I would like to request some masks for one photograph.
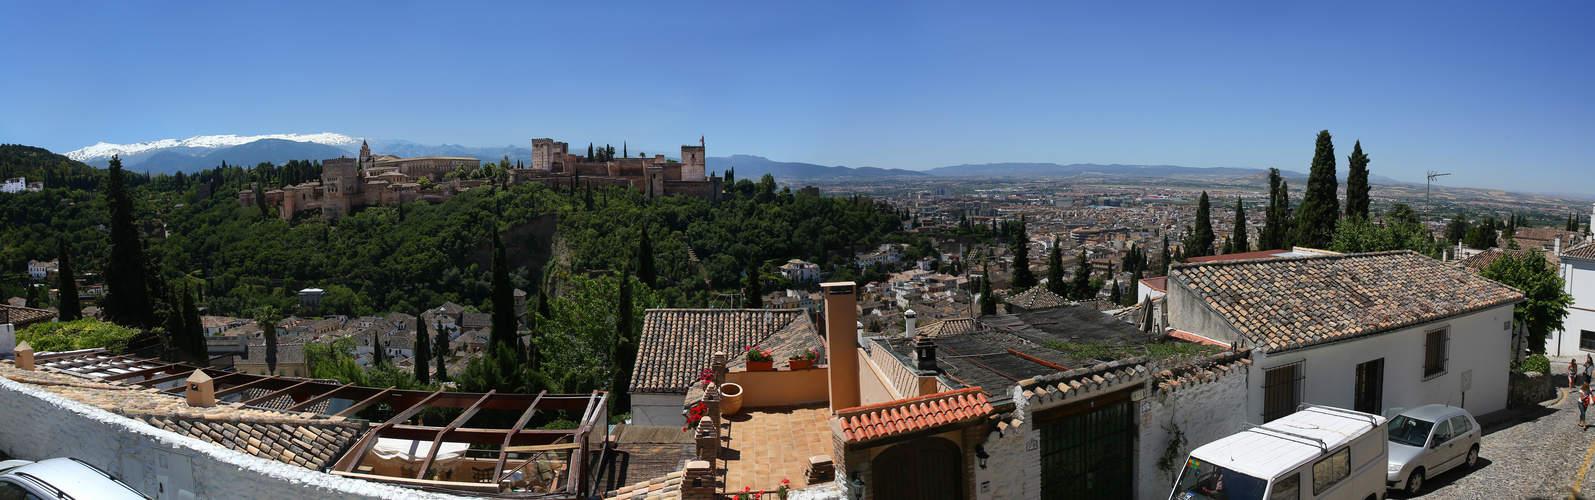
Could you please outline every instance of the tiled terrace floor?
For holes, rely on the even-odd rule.
[[[719,467],[725,471],[724,493],[741,492],[746,486],[754,491],[774,491],[783,479],[790,479],[794,488],[805,487],[804,469],[810,457],[817,455],[832,455],[834,446],[828,420],[831,415],[827,407],[785,409],[765,408],[754,409],[726,418],[729,440],[724,442]]]

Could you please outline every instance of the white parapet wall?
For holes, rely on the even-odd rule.
[[[104,469],[153,498],[341,499],[457,499],[474,498],[427,492],[337,476],[271,460],[259,458],[157,428],[5,378],[0,378],[0,448],[15,458],[33,460],[72,456]]]

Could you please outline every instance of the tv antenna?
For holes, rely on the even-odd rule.
[[[1430,186],[1435,179],[1442,176],[1451,175],[1450,173],[1441,173],[1431,170],[1427,172],[1426,193],[1426,211],[1432,210],[1432,204],[1430,200]]]

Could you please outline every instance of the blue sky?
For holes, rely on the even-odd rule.
[[[1595,109],[1595,4],[1588,2],[1186,2],[973,3],[663,2],[262,2],[21,2],[8,4],[0,41],[0,142],[28,144],[63,152],[100,142],[125,143],[199,135],[338,132],[350,135],[479,146],[528,145],[535,136],[581,144],[629,141],[631,151],[669,152],[706,135],[710,155],[753,154],[783,161],[914,169],[987,162],[1110,163],[1308,169],[1318,130],[1334,133],[1342,175],[1353,141],[1362,140],[1375,174],[1415,183],[1429,169],[1454,172],[1443,184],[1595,195],[1590,140]]]

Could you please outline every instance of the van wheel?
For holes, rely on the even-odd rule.
[[[1476,467],[1478,460],[1479,446],[1475,444],[1470,449],[1466,458],[1466,467],[1471,469]]]
[[[1425,478],[1423,468],[1419,468],[1413,472],[1407,483],[1405,491],[1410,495],[1417,495],[1421,489]]]

